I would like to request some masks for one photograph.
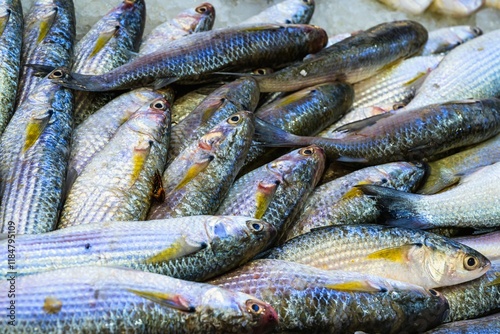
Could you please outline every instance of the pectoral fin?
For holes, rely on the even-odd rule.
[[[120,28],[120,27],[117,23],[117,25],[110,29],[106,31],[101,32],[95,43],[94,47],[92,51],[89,56],[89,59],[93,57],[102,50],[107,43],[116,35]]]
[[[132,184],[134,184],[138,178],[140,174],[143,169],[150,152],[153,142],[154,141],[147,141],[149,142],[144,142],[134,148],[134,151],[132,157],[132,174],[131,176]]]
[[[383,292],[387,291],[386,289],[370,282],[371,281],[362,280],[360,281],[352,281],[340,283],[333,284],[329,284],[324,287],[335,290],[344,291],[367,292]]]
[[[50,30],[53,24],[57,14],[58,9],[59,8],[55,7],[43,17],[42,18],[39,23],[39,31],[37,39],[37,44],[38,44],[43,41],[43,40],[46,36]]]
[[[178,190],[184,187],[199,174],[205,170],[213,159],[214,159],[214,156],[210,155],[208,157],[202,160],[195,162],[190,166],[186,172],[184,177],[183,178],[177,185],[173,190],[174,191]]]
[[[128,289],[126,290],[137,295],[141,297],[162,305],[168,307],[185,312],[195,312],[195,307],[189,304],[189,303],[185,298],[178,294],[170,294],[154,291],[147,291],[132,289]]]
[[[36,117],[31,118],[26,127],[26,133],[25,142],[22,151],[23,154],[25,152],[35,144],[49,123],[54,111],[52,109],[48,109],[42,116]]]
[[[0,36],[2,36],[6,26],[9,20],[10,16],[10,10],[7,9],[0,17]]]
[[[261,219],[264,215],[277,189],[279,182],[268,183],[261,181],[257,187],[257,191],[255,196],[256,204],[256,211],[253,218]]]
[[[408,244],[396,247],[387,248],[376,251],[366,256],[367,259],[378,260],[384,260],[399,263],[404,263],[408,262],[410,252],[417,247],[419,248],[423,245],[420,243],[416,243],[414,244]]]
[[[157,254],[145,260],[145,263],[150,264],[160,263],[191,254],[199,251],[207,247],[207,245],[205,242],[197,243],[190,242],[183,236],[181,236],[168,247]]]

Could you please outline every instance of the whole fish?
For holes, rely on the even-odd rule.
[[[29,94],[43,78],[36,76],[37,70],[29,66],[23,65],[36,65],[53,69],[57,67],[70,67],[73,53],[73,45],[75,37],[75,17],[73,0],[37,0],[32,3],[30,10],[25,18],[22,54],[21,59],[22,66],[19,81],[16,104],[16,109],[26,100]]]
[[[389,224],[417,228],[450,227],[469,227],[473,228],[490,227],[498,227],[500,223],[500,190],[497,185],[500,180],[500,162],[492,165],[486,166],[463,178],[457,186],[447,191],[432,195],[409,194],[390,189],[367,185],[359,186],[364,193],[375,196],[377,202],[391,217]]]
[[[472,280],[484,274],[490,267],[490,261],[478,252],[457,242],[429,232],[403,228],[398,228],[376,225],[346,225],[342,226],[331,226],[314,230],[290,240],[281,246],[270,250],[266,255],[266,258],[297,262],[328,270],[340,270],[361,272],[406,282],[428,288],[432,288],[451,285]]]
[[[500,332],[500,312],[492,315],[476,319],[458,321],[441,325],[435,329],[425,332],[425,334],[462,334],[471,333],[494,334]]]
[[[314,53],[320,50],[327,42],[326,32],[319,27],[308,25],[268,25],[262,24],[221,29],[193,34],[169,43],[169,48],[136,58],[130,62],[102,75],[84,75],[73,73],[58,81],[65,86],[78,90],[97,91],[119,90],[152,84],[157,88],[164,86],[175,80],[182,79],[199,80],[200,76],[213,72],[234,68],[272,67],[277,64],[284,63],[299,59],[310,53]]]
[[[325,159],[322,149],[314,145],[293,151],[241,177],[234,183],[217,211],[218,215],[242,215],[262,219],[275,227],[279,235],[288,225],[318,182],[324,169]]]
[[[245,157],[250,145],[254,131],[254,117],[252,112],[242,111],[231,116],[217,125],[198,140],[194,141],[182,151],[163,173],[163,184],[165,192],[165,200],[152,205],[148,214],[148,219],[161,219],[197,215],[213,214],[223,200],[243,164]]]
[[[182,279],[202,281],[231,269],[249,260],[259,252],[265,249],[276,235],[276,231],[269,223],[247,217],[194,216],[167,220],[96,223],[70,227],[40,235],[16,235],[16,276],[20,276],[69,267],[92,265],[107,266],[119,266],[157,273]],[[9,268],[6,260],[0,271],[0,279],[4,279],[8,276]],[[3,239],[0,243],[7,249],[8,239]]]
[[[49,77],[60,75],[60,71],[54,70],[49,76],[41,81],[28,96],[25,102],[17,109],[0,140],[0,196],[0,221],[2,225],[2,233],[7,232],[7,222],[15,222],[15,234],[24,234],[43,233],[55,229],[62,204],[62,199],[70,146],[72,118],[72,95],[70,91],[57,84],[52,83]]]
[[[472,147],[439,160],[428,163],[428,169],[425,182],[417,193],[426,194],[434,194],[446,188],[457,184],[463,176],[467,175],[476,170],[484,166],[500,161],[500,134],[490,139]]]
[[[448,307],[446,299],[434,290],[427,291],[417,286],[380,278],[360,273],[330,272],[284,261],[270,260],[257,260],[209,282],[234,291],[249,292],[271,304],[277,312],[280,321],[276,332],[337,333],[353,333],[359,331],[366,331],[372,333],[415,333],[439,325],[447,313]]]
[[[497,246],[500,244],[500,231],[495,231],[488,233],[479,235],[469,236],[460,237],[454,238],[454,240],[476,250],[488,258],[491,262],[499,262],[500,258],[500,247]]]
[[[444,322],[450,322],[478,318],[500,310],[500,266],[494,265],[485,275],[472,281],[460,284],[443,288],[439,290],[449,302],[450,311]]]
[[[471,15],[484,5],[484,0],[433,0],[433,1],[429,8],[431,12],[432,11],[441,14],[454,17],[465,17]]]
[[[0,314],[5,320],[0,323],[0,330],[5,333],[95,333],[99,332],[120,333],[267,333],[279,323],[276,312],[270,305],[247,294],[226,290],[212,285],[181,280],[163,275],[118,268],[89,266],[64,269],[21,277],[15,277],[15,320],[11,320],[8,314],[12,299],[5,293],[0,296]],[[2,280],[0,284],[1,291],[9,291],[10,280]]]
[[[75,55],[72,68],[72,72],[89,75],[97,75],[106,73],[126,63],[132,58],[132,54],[139,50],[146,18],[146,6],[144,0],[123,0],[119,5],[115,7],[92,26],[75,47]],[[108,93],[106,94],[75,92],[75,125],[79,125],[90,115],[99,109],[116,96],[116,94]]]
[[[481,142],[497,134],[500,130],[500,99],[490,99],[458,101],[431,105],[404,112],[382,114],[357,122],[345,125],[341,130],[347,134],[341,138],[305,137],[295,136],[269,124],[261,121],[256,122],[257,141],[267,146],[300,146],[316,144],[324,149],[328,159],[349,162],[376,164],[392,161],[411,160],[426,158],[457,148]]]
[[[310,21],[315,9],[315,0],[284,0],[247,19],[240,23],[241,24],[275,23],[276,24],[308,24]]]
[[[298,213],[286,234],[286,241],[298,235],[306,233],[317,227],[332,225],[343,225],[375,222],[380,213],[375,201],[354,187],[360,184],[373,184],[405,191],[410,191],[415,189],[424,176],[425,167],[421,164],[402,162],[395,162],[386,164],[364,168],[323,184],[315,189],[306,201],[303,207]]]
[[[462,44],[474,38],[483,34],[482,30],[478,27],[474,26],[465,26],[454,26],[437,29],[429,32],[429,37],[421,54],[423,56],[434,54],[437,54],[449,51]]]
[[[144,220],[156,188],[160,188],[158,180],[165,164],[170,130],[170,116],[169,105],[165,99],[161,98],[152,102],[150,108],[142,109],[142,113],[136,113],[124,124],[119,129],[109,142],[100,152],[95,155],[76,180],[67,197],[58,226],[59,229],[71,226],[96,222],[138,220]]]
[[[0,92],[0,135],[2,134],[9,121],[13,114],[16,95],[21,64],[21,56],[23,25],[23,12],[20,0],[4,0],[0,2],[0,65],[0,85],[2,88]]]
[[[242,78],[226,84],[215,90],[209,95],[188,115],[172,129],[171,140],[169,150],[169,161],[171,161],[194,140],[198,140],[215,126],[237,112],[245,110],[253,112],[257,106],[259,98],[259,90],[256,81],[252,78]]]
[[[427,30],[419,23],[412,21],[395,21],[378,25],[339,42],[321,51],[313,57],[309,58],[269,75],[257,78],[261,92],[280,91],[292,91],[322,83],[340,80],[350,83],[359,82],[377,73],[389,64],[411,56],[420,51],[427,40]]]
[[[215,21],[216,13],[215,8],[209,3],[205,2],[195,8],[190,8],[181,12],[171,20],[163,23],[154,28],[144,39],[139,50],[139,56],[151,53],[163,48],[165,44],[193,33],[211,30]]]
[[[380,2],[389,6],[394,9],[407,13],[415,15],[422,14],[431,4],[433,0],[377,0]]]
[[[173,100],[173,92],[170,90],[164,90],[158,91],[147,88],[140,88],[123,94],[111,101],[92,115],[91,115],[73,131],[72,137],[70,158],[68,164],[67,186],[69,189],[76,179],[94,156],[106,146],[116,133],[121,126],[135,114],[147,112],[151,108],[153,100],[164,98],[169,102]],[[161,104],[164,101],[157,101]]]

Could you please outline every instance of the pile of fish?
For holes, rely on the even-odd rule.
[[[387,22],[330,42],[323,28],[308,24],[314,11],[314,0],[286,0],[236,26],[212,30],[216,10],[209,2],[184,11],[143,37],[147,6],[143,0],[122,0],[76,44],[74,6],[70,0],[36,0],[24,20],[20,0],[0,0],[0,228],[0,316],[1,333],[258,333],[281,332],[334,333],[456,333],[458,328],[500,330],[500,260],[500,41],[500,29],[484,34],[478,27],[460,26],[429,32],[416,21]]]
[[[415,15],[421,14],[427,10],[443,15],[455,17],[465,17],[474,13],[483,7],[490,7],[500,9],[500,1],[496,0],[376,0],[378,1],[391,7],[391,8]]]

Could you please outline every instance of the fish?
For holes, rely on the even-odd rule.
[[[215,21],[216,13],[214,6],[206,1],[194,8],[190,8],[183,11],[170,20],[163,23],[157,26],[144,38],[139,51],[138,56],[149,54],[163,48],[165,44],[191,34],[211,30]]]
[[[235,181],[216,213],[220,215],[243,215],[261,219],[271,224],[281,234],[285,230],[303,203],[313,190],[320,178],[324,169],[325,157],[322,149],[316,146],[311,146],[292,151],[267,164],[244,175]]]
[[[168,167],[163,174],[163,186],[165,190],[165,201],[151,205],[147,218],[148,220],[172,218],[196,215],[209,215],[214,213],[224,198],[242,166],[254,132],[254,114],[248,111],[241,111],[232,115],[221,122],[199,139],[192,142],[184,149]]]
[[[134,53],[139,51],[139,47],[143,34],[146,17],[146,6],[144,0],[124,0],[113,8],[90,28],[86,35],[82,37],[75,47],[75,55],[73,61],[72,72],[89,75],[97,75],[106,73],[126,63],[132,58]],[[79,125],[90,115],[101,108],[117,95],[110,93],[105,94],[89,93],[75,91],[75,126]]]
[[[448,308],[446,299],[439,293],[434,290],[425,290],[418,286],[375,277],[361,273],[348,273],[340,271],[326,271],[300,264],[276,260],[255,260],[240,268],[209,281],[209,283],[235,291],[250,293],[272,305],[275,309],[280,320],[275,332],[342,333],[352,333],[362,331],[382,333],[419,332],[439,325],[446,315]]]
[[[500,240],[500,231],[494,231],[489,233],[477,235],[473,235],[454,238],[454,240],[478,251],[482,254],[486,256],[491,262],[499,262],[500,258],[500,253],[498,245]]]
[[[248,260],[267,247],[276,235],[276,231],[272,225],[266,222],[249,217],[195,216],[165,220],[147,221],[136,221],[100,222],[70,227],[40,235],[16,235],[16,256],[21,260],[16,262],[16,277],[70,267],[83,266],[117,266],[152,272],[190,281],[203,281],[234,268]],[[0,271],[0,279],[6,279],[10,271],[6,260]],[[0,243],[7,249],[8,239],[3,239]]]
[[[0,62],[2,65],[0,68],[0,84],[2,88],[0,95],[0,135],[2,134],[10,119],[13,115],[21,63],[22,33],[23,35],[23,12],[20,0],[5,0],[0,2]]]
[[[309,24],[315,9],[315,0],[285,0],[267,8],[261,12],[241,22],[240,24],[254,24],[263,23],[286,24]]]
[[[429,10],[440,14],[455,17],[467,17],[475,12],[483,6],[484,0],[434,0],[429,7]]]
[[[317,84],[339,80],[349,83],[355,83],[365,79],[377,73],[385,67],[402,59],[407,58],[419,52],[427,40],[427,30],[419,23],[407,20],[382,23],[367,30],[356,34],[320,51],[313,57],[309,58],[266,76],[257,77],[261,92],[286,91],[293,91]]]
[[[446,334],[469,333],[479,333],[492,334],[500,332],[500,313],[496,313],[489,316],[482,317],[477,319],[465,320],[444,324],[426,332],[426,334]]]
[[[417,192],[421,194],[435,194],[458,183],[463,177],[480,168],[500,161],[500,136],[498,135],[488,140],[454,154],[432,162],[428,162],[428,171],[425,182],[418,190]]]
[[[72,73],[57,81],[67,87],[78,90],[91,91],[99,91],[120,90],[142,86],[152,85],[156,88],[160,88],[174,81],[185,80],[199,81],[202,75],[234,68],[274,67],[274,65],[299,59],[310,53],[314,53],[320,50],[327,43],[327,36],[325,31],[318,27],[310,25],[270,25],[263,24],[219,29],[193,34],[169,43],[169,48],[136,58],[130,62],[102,75],[84,75]]]
[[[276,311],[268,304],[250,295],[231,291],[207,284],[181,280],[162,275],[120,268],[88,266],[63,269],[15,278],[15,316],[14,325],[9,325],[7,320],[0,323],[1,332],[18,333],[41,332],[93,333],[102,331],[143,333],[147,332],[194,333],[263,333],[271,331],[278,323]],[[0,296],[1,315],[8,319],[7,310],[11,302],[6,293]],[[0,284],[1,291],[9,291],[10,280],[2,280]]]
[[[22,53],[21,54],[21,69],[17,93],[15,109],[17,109],[28,97],[30,93],[37,85],[48,73],[44,73],[41,77],[37,76],[38,70],[30,65],[35,65],[50,68],[49,72],[55,68],[62,67],[70,68],[75,38],[75,18],[74,5],[72,0],[36,0],[32,4],[28,13],[25,17],[24,28]]]
[[[51,231],[56,227],[62,203],[63,192],[69,154],[72,125],[72,95],[69,90],[51,82],[50,77],[45,77],[28,96],[24,103],[17,109],[0,139],[0,158],[2,162],[0,166],[0,219],[2,233],[6,233],[9,227],[8,222],[15,223],[15,234],[36,234]],[[59,75],[58,70],[54,70],[51,75]]]
[[[483,34],[482,28],[475,26],[462,25],[464,26],[454,26],[437,29],[429,32],[429,38],[422,51],[421,55],[423,56],[447,52],[460,45],[470,40]]]
[[[200,88],[190,91],[180,96],[176,96],[175,102],[171,105],[172,111],[172,127],[174,127],[178,124],[192,112],[203,100],[215,90],[221,86],[218,85],[214,86],[210,86],[209,88],[204,86]]]
[[[426,229],[437,227],[464,227],[479,228],[498,227],[500,220],[500,194],[497,186],[500,176],[500,162],[486,166],[463,178],[457,186],[449,190],[433,195],[425,195],[404,193],[391,189],[384,189],[369,185],[362,185],[358,188],[365,193],[374,197],[381,209],[389,215],[388,223],[392,225]]]
[[[376,205],[376,201],[363,193],[355,187],[360,184],[373,184],[405,191],[410,191],[415,189],[424,177],[426,169],[425,165],[418,163],[395,162],[381,165],[366,167],[348,174],[344,176],[323,184],[315,189],[306,201],[285,234],[285,240],[288,240],[322,226],[367,223],[374,223],[381,213]]]
[[[264,254],[265,258],[283,260],[301,263],[327,270],[339,270],[360,272],[406,282],[426,288],[434,288],[458,284],[472,280],[481,276],[490,269],[491,263],[486,257],[473,249],[447,238],[428,232],[405,228],[376,225],[344,225],[323,227],[291,239],[282,245],[274,248]]]
[[[152,200],[154,188],[161,186],[155,183],[155,176],[160,174],[165,165],[170,129],[170,112],[168,103],[163,97],[153,101],[148,109],[142,109],[142,113],[135,113],[127,122],[123,124],[105,147],[94,156],[75,181],[67,196],[58,225],[58,229],[95,222],[138,220],[144,220]]]
[[[348,124],[336,130],[347,133],[343,137],[334,139],[319,137],[299,137],[291,134],[260,120],[256,121],[256,140],[263,145],[272,147],[281,146],[301,146],[314,144],[323,148],[329,160],[366,164],[377,164],[405,160],[417,160],[431,157],[450,150],[481,142],[496,135],[500,129],[500,100],[495,98],[490,99],[453,101],[448,103],[428,105],[415,110],[393,113],[385,113],[360,121]]]
[[[380,2],[387,5],[396,10],[397,10],[414,15],[422,14],[431,4],[434,0],[377,0]]]

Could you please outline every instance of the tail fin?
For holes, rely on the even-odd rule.
[[[256,117],[255,120],[255,134],[254,139],[259,145],[271,147],[294,147],[307,146],[311,145],[311,138],[315,137],[305,137],[297,136],[285,131],[280,128],[273,125]]]

